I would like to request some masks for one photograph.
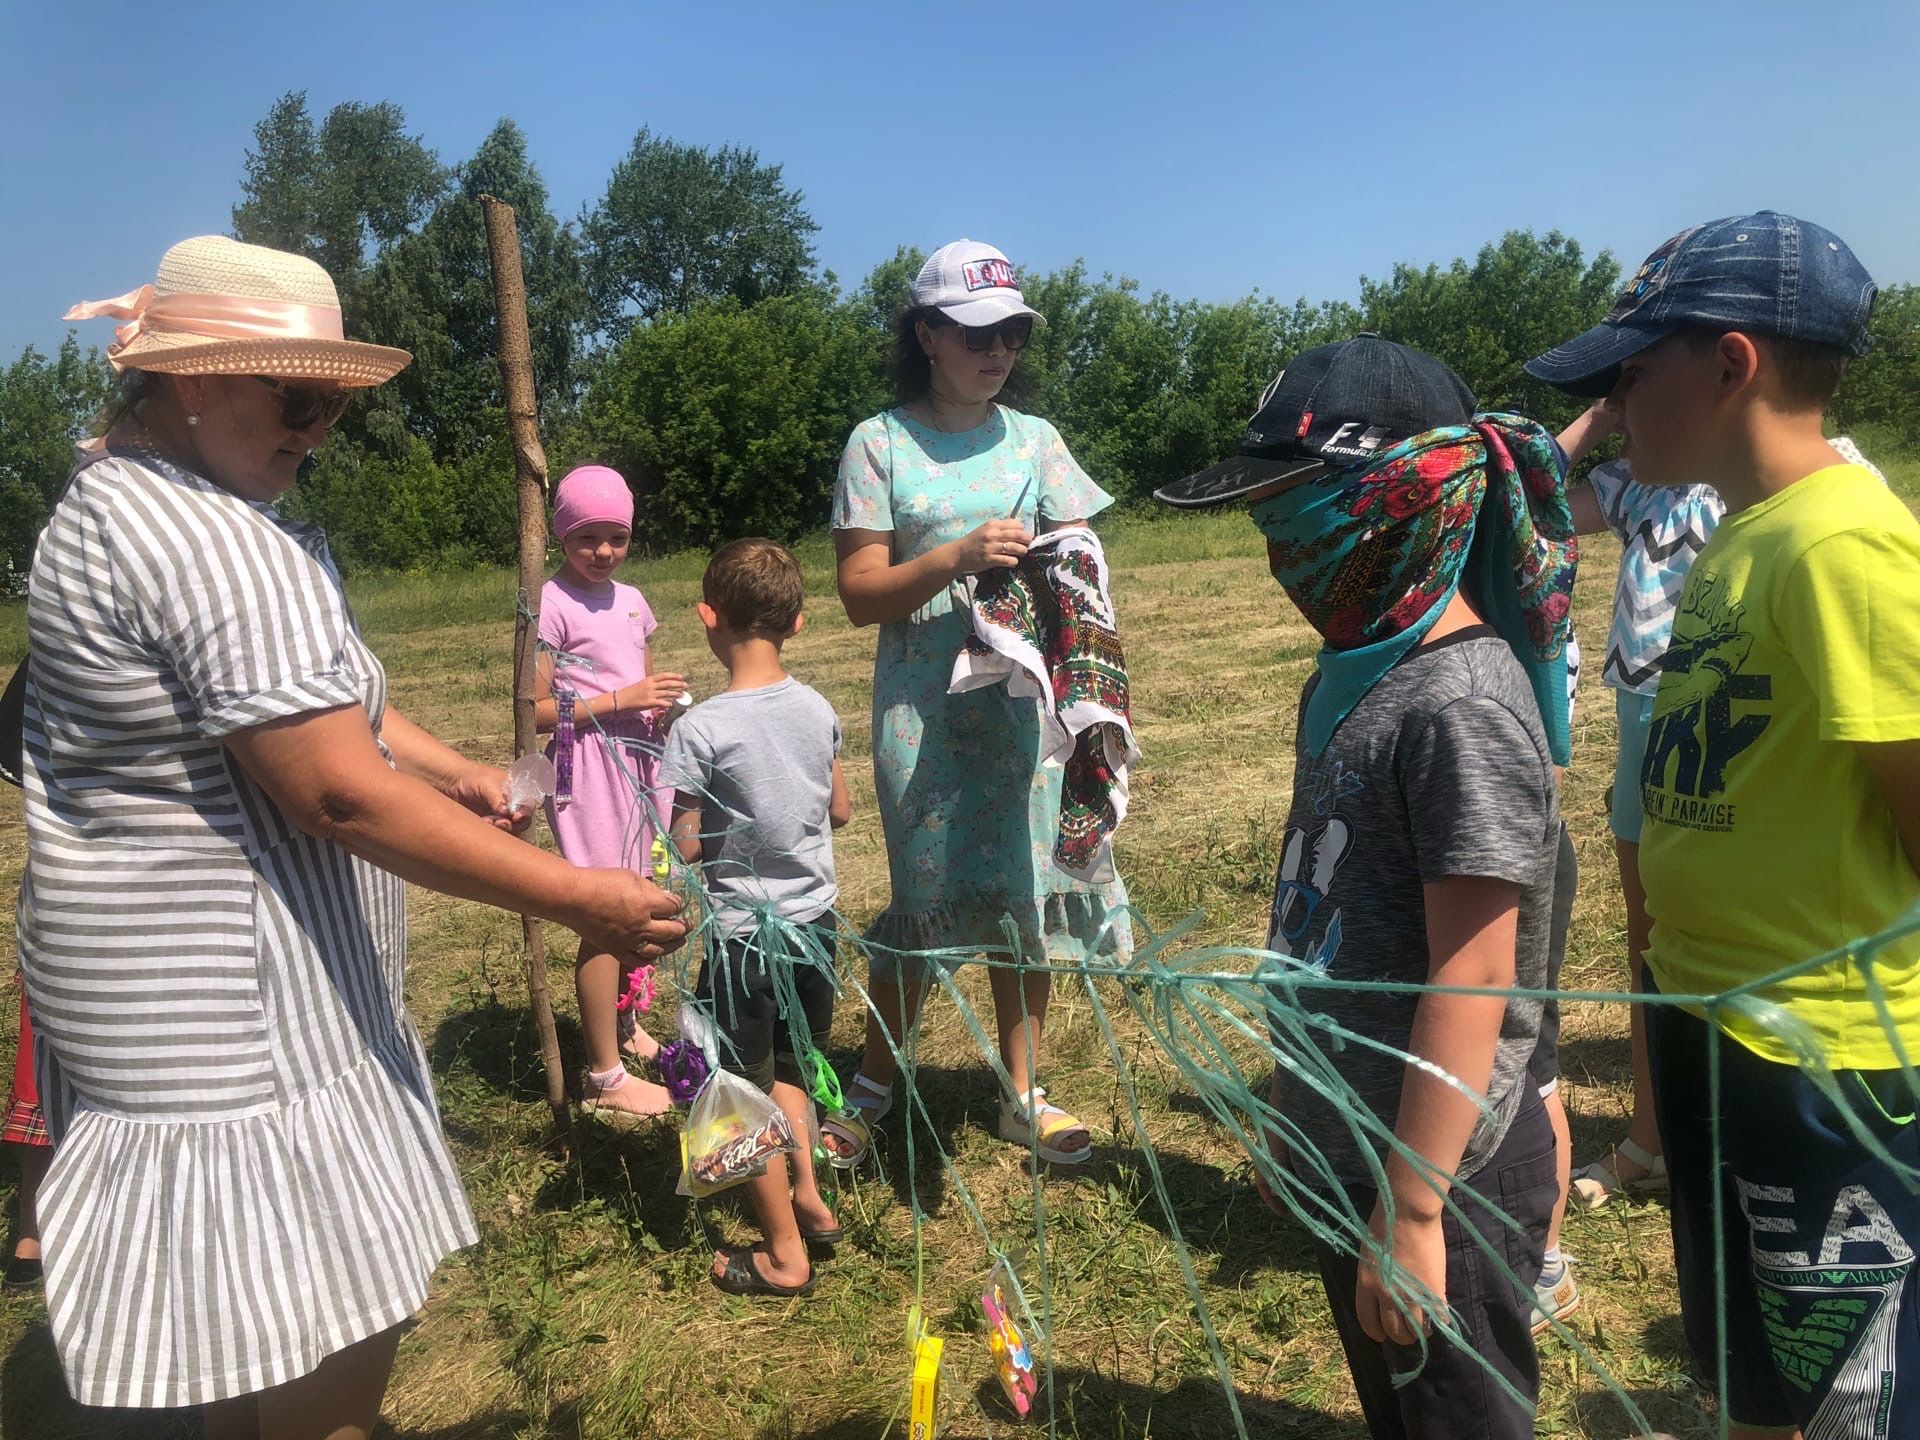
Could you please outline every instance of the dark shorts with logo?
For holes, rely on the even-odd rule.
[[[1715,1166],[1712,1119],[1713,1032],[1707,1022],[1672,1006],[1654,1005],[1646,1011],[1653,1091],[1672,1186],[1671,1217],[1684,1327],[1700,1383],[1718,1389],[1723,1332],[1726,1369],[1722,1407],[1734,1423],[1755,1428],[1799,1426],[1809,1440],[1869,1440],[1920,1435],[1920,1301],[1916,1300],[1915,1246],[1920,1244],[1920,1196],[1850,1131],[1838,1107],[1798,1068],[1766,1061],[1726,1035],[1717,1037],[1722,1164]],[[1914,1120],[1915,1099],[1900,1072],[1835,1072],[1832,1078],[1854,1115],[1899,1164],[1920,1168],[1920,1124]],[[1716,1241],[1724,1247],[1725,1305],[1716,1282]]]

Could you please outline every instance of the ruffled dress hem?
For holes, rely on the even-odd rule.
[[[1100,891],[1066,891],[1037,896],[975,896],[963,901],[943,901],[922,910],[904,911],[891,906],[872,921],[863,937],[871,948],[871,974],[882,979],[913,966],[939,965],[948,970],[990,951],[1007,951],[1009,920],[1022,956],[1072,964],[1093,959],[1122,965],[1131,959],[1133,939],[1130,919],[1122,911],[1128,901],[1123,883],[1117,880]]]
[[[390,1037],[323,1087],[264,1112],[217,1120],[148,1120],[79,1106],[66,1129],[41,1197],[48,1307],[68,1384],[74,1399],[91,1406],[167,1408],[209,1403],[278,1386],[313,1371],[325,1358],[400,1323],[424,1305],[437,1265],[479,1237],[441,1130],[418,1037],[410,1033]],[[131,1289],[143,1303],[122,1307],[111,1302]]]

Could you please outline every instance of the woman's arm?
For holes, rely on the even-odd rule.
[[[468,759],[389,705],[384,714],[381,735],[399,771],[426,783],[473,814],[478,814],[499,828],[522,832],[531,823],[531,808],[515,813],[508,809],[506,797],[507,772],[501,767]]]
[[[236,732],[226,738],[227,749],[295,827],[416,884],[448,894],[559,922],[610,953],[652,958],[678,947],[685,934],[676,897],[627,870],[584,870],[484,823],[431,785],[389,766],[377,748],[365,709],[349,706],[292,717]]]
[[[936,547],[908,561],[893,563],[890,532],[859,529],[835,530],[839,590],[848,619],[857,626],[904,620],[957,578],[989,569],[1016,565],[1024,555],[1033,537],[1019,521],[1008,519],[987,522],[961,538]]]
[[[409,719],[390,703],[384,713],[381,734],[399,770],[445,793],[475,769],[496,769],[470,760]]]

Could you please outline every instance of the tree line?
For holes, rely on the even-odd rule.
[[[288,505],[325,525],[345,566],[453,568],[508,560],[515,542],[513,478],[499,390],[493,300],[479,196],[495,194],[518,213],[543,426],[555,467],[592,459],[621,468],[637,491],[639,547],[708,546],[744,532],[790,538],[823,525],[846,433],[888,400],[882,372],[888,329],[925,254],[903,246],[851,286],[818,265],[804,195],[750,148],[693,146],[641,129],[596,201],[570,220],[558,216],[517,125],[502,119],[469,159],[448,167],[392,104],[341,104],[316,120],[302,91],[275,103],[245,153],[232,234],[313,257],[336,279],[350,335],[411,350],[416,361],[391,384],[359,398]],[[1260,292],[1228,303],[1181,299],[1075,265],[1022,279],[1029,300],[1049,318],[1025,353],[1035,410],[1056,423],[1083,466],[1124,504],[1231,451],[1266,381],[1299,349],[1366,329],[1431,352],[1455,366],[1482,401],[1556,422],[1572,417],[1573,403],[1522,374],[1523,360],[1602,317],[1620,283],[1619,264],[1557,232],[1514,231],[1447,265],[1397,264],[1385,279],[1360,278],[1358,301],[1285,302]],[[30,347],[0,374],[0,544],[13,573],[23,573],[72,451],[111,389],[108,367],[71,338],[50,358]],[[1883,454],[1920,452],[1920,286],[1888,286],[1875,313],[1876,348],[1848,374],[1834,419]]]

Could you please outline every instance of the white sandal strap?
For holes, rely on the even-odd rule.
[[[1649,1176],[1664,1171],[1664,1156],[1653,1155],[1633,1140],[1629,1138],[1623,1140],[1615,1147],[1618,1154],[1640,1168],[1644,1176]]]
[[[890,1084],[884,1086],[874,1081],[863,1072],[856,1072],[844,1099],[846,1107],[867,1110],[885,1110],[891,1107],[894,1087]],[[862,1090],[866,1092],[864,1096],[857,1093]]]

